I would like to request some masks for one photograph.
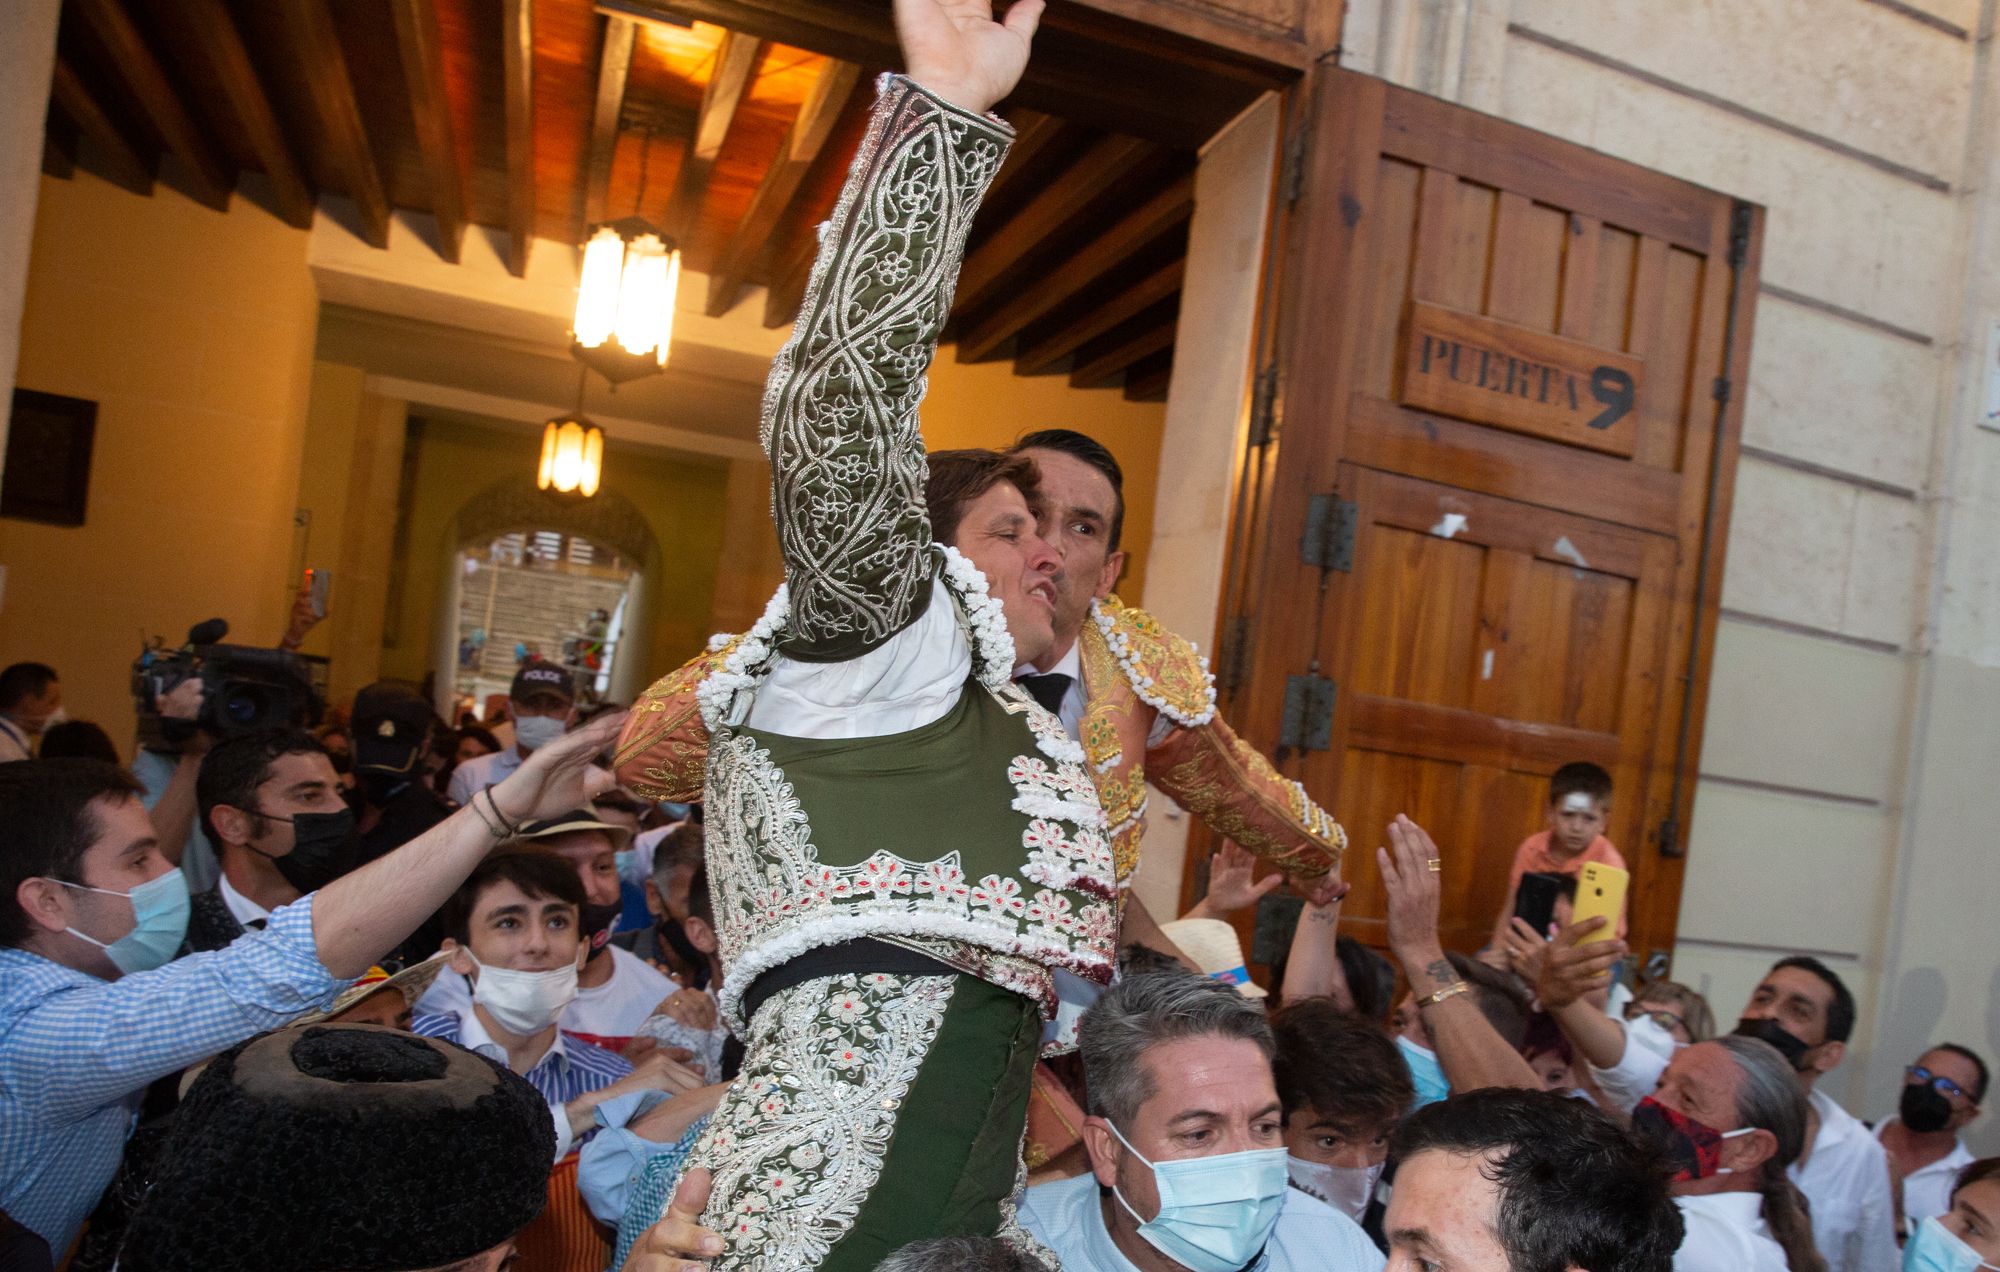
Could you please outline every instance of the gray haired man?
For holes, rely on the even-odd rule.
[[[1274,1037],[1261,1007],[1224,984],[1174,971],[1132,976],[1109,989],[1085,1014],[1078,1033],[1092,1105],[1083,1133],[1093,1172],[1029,1189],[1019,1215],[1025,1227],[1054,1250],[1067,1272],[1293,1272],[1373,1272],[1385,1260],[1352,1219],[1289,1186],[1281,1104],[1273,1080]]]

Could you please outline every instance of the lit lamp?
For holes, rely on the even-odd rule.
[[[599,490],[602,472],[603,431],[578,413],[550,420],[545,425],[537,482],[540,489],[591,497]]]
[[[614,384],[664,370],[669,354],[681,256],[676,243],[643,218],[629,217],[596,226],[584,246],[573,326],[573,355]]]

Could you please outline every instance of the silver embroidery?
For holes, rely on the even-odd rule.
[[[702,1222],[724,1235],[725,1251],[711,1266],[729,1272],[789,1272],[818,1265],[849,1229],[879,1176],[903,1101],[941,1026],[956,977],[911,977],[873,974],[821,978],[778,992],[760,1010],[748,1041],[746,1063],[688,1162],[714,1170],[714,1185]]]

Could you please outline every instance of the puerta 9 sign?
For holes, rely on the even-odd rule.
[[[1400,400],[1408,406],[1625,457],[1633,455],[1644,362],[1638,357],[1549,333],[1424,302],[1412,302]]]

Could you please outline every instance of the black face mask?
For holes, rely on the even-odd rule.
[[[1754,1019],[1741,1019],[1734,1031],[1736,1035],[1758,1039],[1774,1046],[1797,1072],[1806,1069],[1805,1056],[1813,1049],[1811,1045],[1785,1030],[1772,1019]]]
[[[1900,1096],[1899,1113],[1902,1123],[1912,1132],[1927,1134],[1945,1130],[1953,1111],[1949,1099],[1928,1083],[1905,1085]]]
[[[670,918],[663,918],[656,925],[656,932],[689,969],[693,979],[693,988],[706,989],[708,980],[708,959],[691,941],[678,921]]]
[[[357,818],[350,807],[334,812],[296,814],[288,818],[270,814],[261,814],[271,820],[288,822],[293,826],[294,843],[290,854],[272,859],[279,873],[294,887],[305,893],[313,892],[354,869],[358,863],[359,832]]]
[[[623,908],[622,901],[602,904],[587,903],[582,907],[579,917],[579,925],[587,937],[593,955],[608,944]]]

